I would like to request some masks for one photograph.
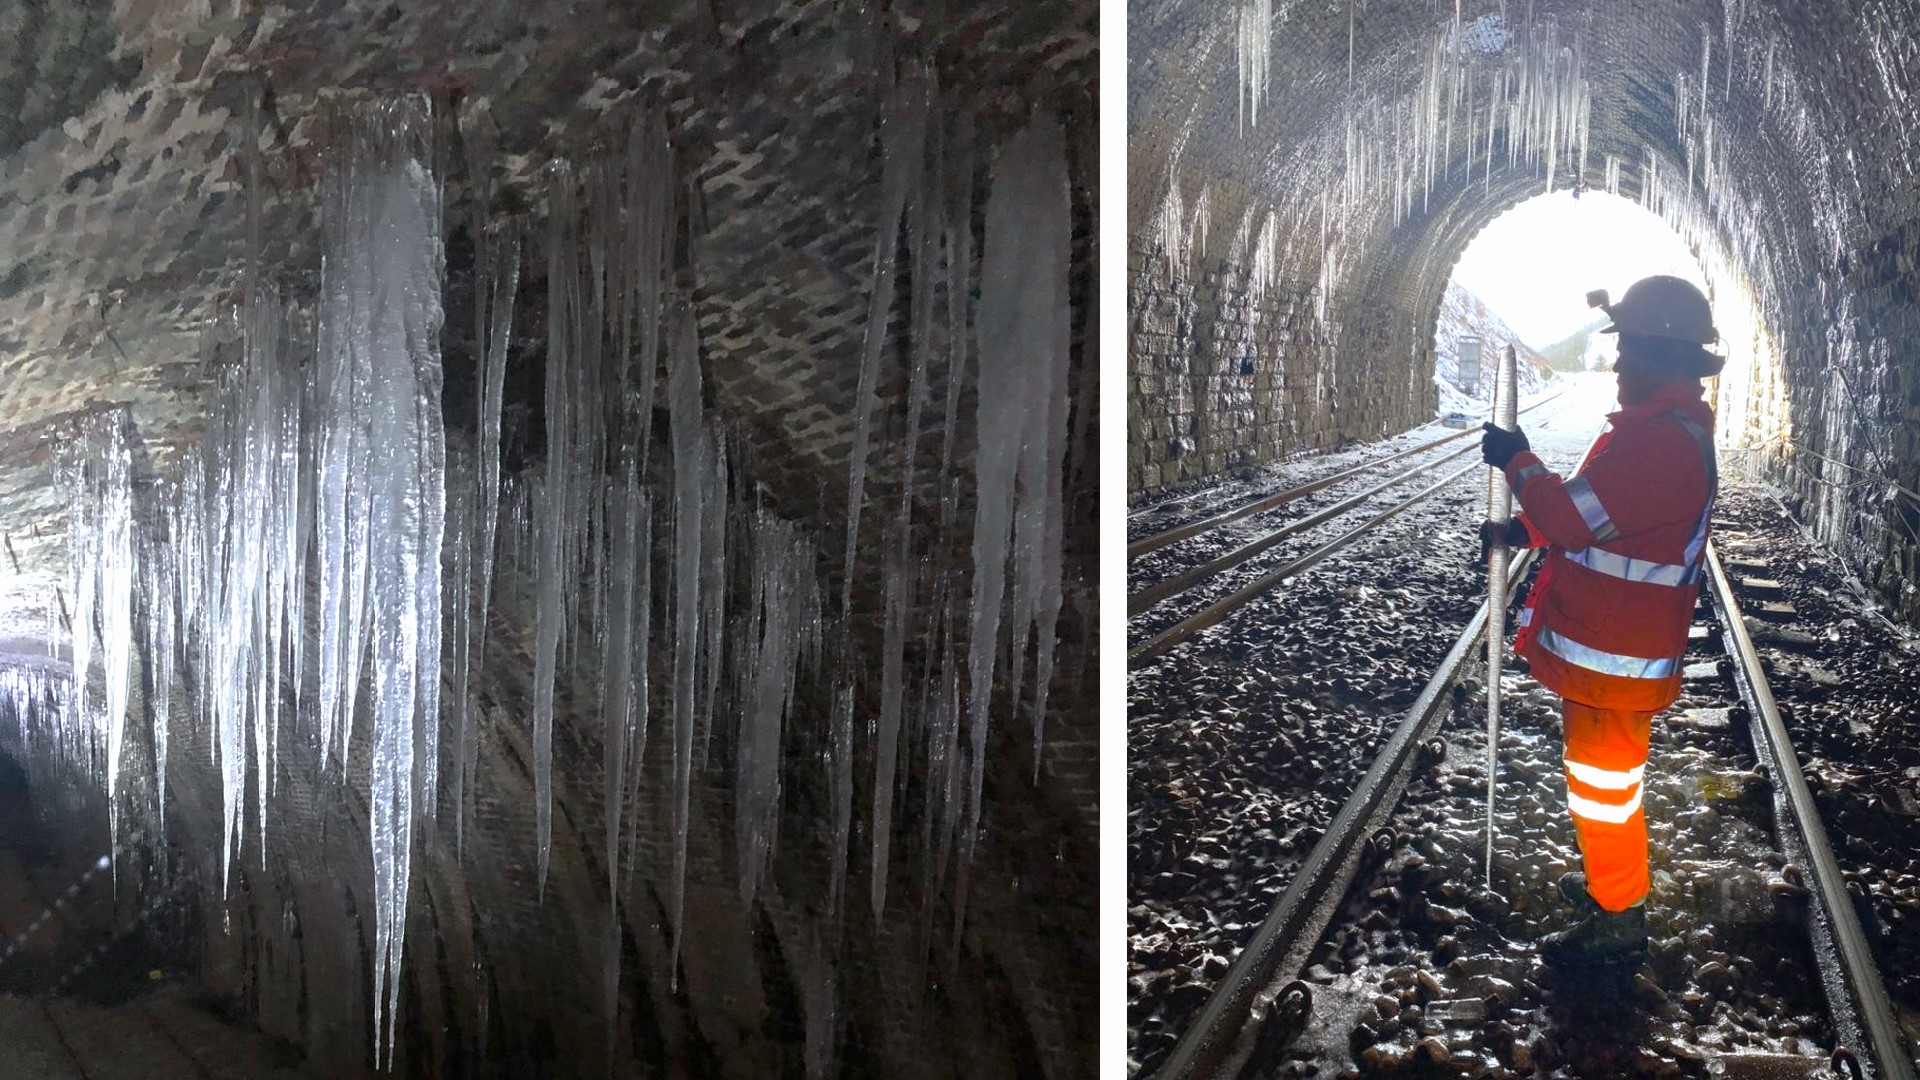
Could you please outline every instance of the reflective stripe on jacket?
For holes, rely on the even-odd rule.
[[[1697,381],[1667,383],[1648,401],[1610,414],[1609,425],[1574,476],[1564,479],[1550,471],[1529,451],[1514,456],[1506,471],[1533,545],[1549,545],[1548,557],[1521,617],[1516,651],[1529,659],[1535,678],[1565,698],[1600,708],[1654,712],[1670,704],[1679,694],[1680,666],[1695,603],[1717,478],[1712,435],[1714,418]]]

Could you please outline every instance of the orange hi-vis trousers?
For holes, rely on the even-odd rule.
[[[1645,819],[1641,808],[1643,771],[1648,755],[1652,713],[1603,709],[1563,699],[1564,759],[1570,812],[1582,854],[1589,895],[1605,910],[1619,912],[1645,899],[1649,888],[1648,845]]]

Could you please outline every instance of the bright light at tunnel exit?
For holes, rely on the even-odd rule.
[[[1721,377],[1709,381],[1709,399],[1719,417],[1715,432],[1725,463],[1753,464],[1792,440],[1784,378],[1759,298],[1743,270],[1710,240],[1699,249],[1682,236],[1698,238],[1705,223],[1683,213],[1670,220],[1647,210],[1638,202],[1591,190],[1576,198],[1564,191],[1530,198],[1498,216],[1471,240],[1454,268],[1453,281],[1478,297],[1525,342],[1537,350],[1564,340],[1588,325],[1601,325],[1602,314],[1585,305],[1587,291],[1605,288],[1616,301],[1635,280],[1654,274],[1673,274],[1701,286],[1709,295],[1720,340],[1713,348],[1728,360]],[[1585,355],[1589,365],[1609,369],[1615,353],[1615,338],[1595,334]]]
[[[1706,288],[1702,266],[1671,226],[1632,200],[1591,190],[1576,199],[1568,190],[1531,198],[1505,211],[1473,237],[1454,268],[1453,281],[1478,297],[1526,343],[1536,350],[1560,342],[1603,316],[1584,302],[1587,291],[1605,288],[1616,301],[1635,280],[1655,274],[1675,275]]]

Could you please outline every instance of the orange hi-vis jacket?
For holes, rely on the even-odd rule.
[[[1618,410],[1572,479],[1551,473],[1531,451],[1515,455],[1504,471],[1521,508],[1530,546],[1549,545],[1548,557],[1519,621],[1516,652],[1529,660],[1534,678],[1568,700],[1604,709],[1655,713],[1676,700],[1717,485],[1712,412],[1697,381],[1683,380],[1662,385],[1648,401]]]

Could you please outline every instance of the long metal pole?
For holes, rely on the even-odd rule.
[[[1500,706],[1501,677],[1504,665],[1505,605],[1501,600],[1508,594],[1508,547],[1503,538],[1493,540],[1489,560],[1489,600],[1487,644],[1487,781],[1486,804],[1486,883],[1491,889]],[[1515,381],[1517,360],[1514,347],[1508,346],[1497,369],[1492,422],[1505,431],[1517,429]],[[1502,537],[1511,517],[1512,494],[1502,470],[1489,467],[1487,519],[1500,528]]]

